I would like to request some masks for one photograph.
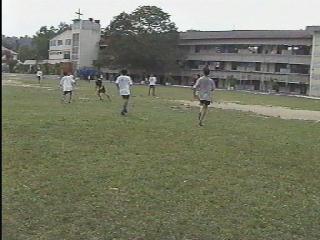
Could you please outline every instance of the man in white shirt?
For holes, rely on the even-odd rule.
[[[65,103],[66,98],[66,95],[69,94],[69,99],[68,103],[71,103],[73,87],[75,83],[75,80],[65,72],[64,71],[64,75],[61,79],[60,84],[61,89],[62,87],[63,93],[63,100]]]
[[[39,85],[40,83],[41,78],[42,80],[42,75],[43,75],[42,71],[40,69],[36,72],[38,73],[36,74],[38,79]]]
[[[203,70],[204,74],[205,75],[199,78],[198,78],[194,86],[193,87],[194,91],[193,91],[195,99],[197,97],[200,101],[199,123],[199,126],[203,126],[203,121],[206,115],[208,110],[208,106],[209,106],[212,100],[213,94],[214,89],[215,91],[215,84],[213,80],[209,77],[210,72],[209,68],[204,68]],[[196,97],[196,92],[198,89],[198,97],[197,95]]]
[[[131,79],[130,76],[127,76],[127,70],[123,69],[125,70],[121,70],[121,75],[117,77],[116,82],[115,82],[119,91],[119,92],[123,99],[124,100],[123,109],[121,112],[121,115],[125,115],[128,113],[127,108],[130,96],[130,88],[133,84]]]
[[[149,78],[149,91],[148,96],[150,96],[150,92],[152,88],[152,95],[155,96],[155,90],[157,79],[152,73],[151,76]]]

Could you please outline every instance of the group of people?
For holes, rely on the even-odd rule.
[[[193,94],[194,98],[198,99],[200,103],[200,111],[198,115],[199,126],[203,126],[203,122],[208,111],[208,107],[213,100],[213,92],[216,88],[215,83],[209,76],[210,72],[209,68],[203,68],[203,76],[198,78],[195,83],[193,87]],[[127,70],[123,69],[125,70],[121,70],[121,75],[117,77],[115,83],[119,92],[119,93],[123,100],[123,103],[121,113],[124,116],[128,114],[128,105],[130,97],[131,91],[131,87],[133,84],[131,77],[128,74]],[[63,101],[66,102],[66,96],[69,95],[68,103],[70,103],[72,98],[72,93],[74,86],[76,82],[71,74],[68,74],[65,72],[63,77],[61,78],[60,85],[63,91]],[[101,78],[96,81],[96,88],[97,94],[100,100],[103,100],[102,94],[105,94],[110,101],[111,99],[109,95],[108,95],[105,87],[102,83],[102,79]],[[151,75],[149,79],[149,90],[148,95],[150,96],[151,90],[154,97],[157,79],[154,75]]]

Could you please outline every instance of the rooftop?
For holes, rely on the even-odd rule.
[[[19,54],[18,53],[3,46],[2,47],[2,51],[8,51],[12,54],[15,55]]]
[[[304,30],[243,30],[221,31],[196,31],[190,30],[192,31],[182,32],[180,34],[180,38],[185,40],[198,39],[244,39],[253,38],[257,39],[276,38],[276,39],[289,38],[297,39],[304,38],[312,38],[312,34],[308,31]]]

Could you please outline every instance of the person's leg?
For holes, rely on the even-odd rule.
[[[150,96],[151,89],[150,85],[149,87],[148,96]]]
[[[109,95],[105,92],[104,94],[106,95],[109,101],[111,101],[111,99]]]
[[[200,103],[200,106],[198,116],[198,120],[200,121],[202,114],[203,104]]]
[[[127,109],[128,104],[129,100],[129,98],[126,98],[124,101],[123,110],[126,114],[128,112]]]
[[[123,108],[123,110],[121,112],[122,115],[126,115],[124,114],[128,112],[127,109],[127,108],[129,100],[129,96],[122,96],[124,101]]]
[[[38,82],[40,85],[40,78],[42,77],[38,76]]]
[[[99,90],[97,90],[97,94],[100,100],[102,100],[101,94]]]
[[[65,103],[66,99],[66,92],[63,92],[63,95],[61,101]]]
[[[155,85],[152,89],[152,93],[154,97],[155,95]]]
[[[70,91],[69,94],[69,102],[67,103],[71,103],[72,97],[72,91]]]
[[[203,103],[201,112],[200,116],[199,125],[202,126],[203,126],[203,121],[208,111],[208,105],[204,104]]]

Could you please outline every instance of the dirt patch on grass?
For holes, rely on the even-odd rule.
[[[18,81],[12,80],[2,80],[2,85],[12,86],[16,86],[28,88],[28,87],[35,88],[40,88],[50,90],[55,90],[51,87],[47,87],[34,84],[24,84]]]
[[[261,115],[272,117],[279,117],[283,119],[309,120],[314,121],[320,122],[320,111],[302,110],[297,110],[284,107],[274,106],[251,105],[244,105],[235,103],[227,102],[215,102],[210,105],[211,107],[228,110],[235,110],[247,112],[252,112]],[[191,106],[199,106],[199,102],[197,101],[175,100],[175,102],[178,102],[186,107]]]

